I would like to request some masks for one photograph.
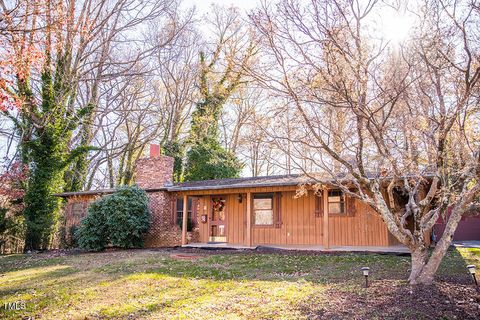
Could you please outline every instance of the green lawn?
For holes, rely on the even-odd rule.
[[[0,318],[14,319],[31,316],[44,319],[83,319],[87,318],[166,319],[176,318],[185,319],[262,319],[281,318],[285,319],[318,318],[383,318],[388,315],[397,318],[429,318],[437,312],[444,318],[474,318],[480,315],[480,297],[473,287],[464,265],[473,263],[480,267],[480,249],[450,250],[439,272],[438,280],[433,288],[413,289],[406,285],[410,257],[369,254],[355,254],[253,253],[195,251],[135,250],[55,256],[51,254],[13,255],[0,257]],[[363,279],[359,270],[363,266],[369,266],[372,272],[370,288],[363,288]],[[27,309],[5,311],[4,303],[24,301]],[[442,301],[446,308],[430,307],[429,299]]]

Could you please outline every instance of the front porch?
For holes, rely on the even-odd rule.
[[[402,246],[391,236],[381,218],[367,205],[344,195],[338,190],[326,188],[319,193],[310,190],[300,197],[296,196],[297,186],[278,186],[272,187],[225,189],[176,190],[176,200],[175,218],[182,232],[181,243],[182,247],[191,248],[222,249],[256,249],[260,246],[267,248],[289,250],[306,250],[332,252],[367,252],[408,253],[408,249]]]
[[[407,247],[399,245],[395,246],[330,246],[329,248],[319,245],[259,245],[249,246],[224,243],[210,243],[193,243],[182,245],[182,248],[212,249],[221,249],[244,250],[256,250],[262,248],[267,249],[308,251],[331,252],[358,252],[381,253],[388,253],[399,254],[410,253]]]

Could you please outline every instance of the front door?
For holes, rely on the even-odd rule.
[[[226,196],[211,196],[211,206],[209,230],[209,242],[227,242],[227,224],[226,205]]]

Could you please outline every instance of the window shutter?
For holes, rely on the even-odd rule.
[[[275,226],[276,228],[280,228],[282,224],[281,217],[281,201],[282,193],[280,192],[276,192],[275,195],[275,212],[274,210],[275,218]]]
[[[356,208],[356,199],[350,196],[346,195],[345,194],[346,212],[348,216],[355,216]]]
[[[323,214],[324,209],[323,206],[323,197],[319,195],[315,194],[314,193],[315,199],[315,217],[321,217]]]
[[[88,201],[84,201],[82,207],[82,214],[80,218],[80,220],[84,218],[87,214],[89,205]]]
[[[192,213],[192,221],[194,225],[196,225],[198,224],[198,220],[199,198],[195,197],[192,200],[192,209],[191,207]]]
[[[176,214],[177,210],[176,204],[177,202],[177,198],[178,197],[174,196],[170,198],[171,200],[171,225],[174,226],[176,225],[176,221],[177,217],[176,218],[177,212]]]

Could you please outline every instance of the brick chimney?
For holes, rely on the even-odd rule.
[[[150,158],[157,157],[161,155],[160,148],[161,147],[157,144],[150,144]]]
[[[162,188],[166,185],[171,184],[173,180],[173,174],[174,158],[161,155],[159,145],[155,144],[150,144],[150,157],[136,160],[135,173],[135,179],[138,186],[144,189],[151,189]]]

